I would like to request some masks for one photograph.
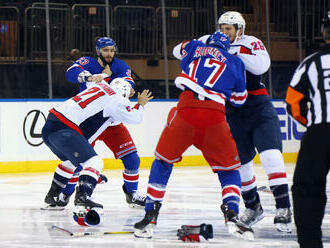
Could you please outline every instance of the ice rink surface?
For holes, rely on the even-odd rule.
[[[295,235],[296,231],[294,225],[292,234],[285,234],[277,232],[273,224],[274,210],[274,201],[271,193],[265,192],[259,192],[265,213],[265,218],[254,226],[255,234],[255,241],[242,240],[229,235],[224,224],[224,219],[220,210],[221,200],[220,185],[217,178],[208,166],[192,167],[184,167],[176,166],[173,170],[158,220],[158,224],[152,239],[148,240],[134,238],[132,234],[116,234],[96,236],[73,237],[62,231],[52,229],[52,225],[68,229],[72,232],[78,232],[95,231],[99,232],[132,231],[134,223],[142,219],[144,215],[144,210],[129,208],[122,191],[122,170],[105,171],[104,174],[108,176],[109,182],[98,186],[95,192],[95,201],[104,204],[104,213],[101,224],[96,227],[81,227],[74,222],[72,216],[73,198],[66,210],[58,211],[47,211],[39,209],[44,205],[43,200],[50,186],[53,173],[25,174],[0,174],[0,247],[5,248],[9,247],[16,248],[26,247],[53,248],[73,247],[78,248],[86,247],[139,248],[205,247],[252,248],[273,248],[277,247],[286,248],[298,247]],[[204,243],[187,243],[177,240],[176,234],[177,230],[181,225],[188,224],[198,225],[203,223],[212,224],[214,231],[214,238]],[[324,247],[330,247],[330,211],[328,203],[323,223]],[[261,166],[257,165],[255,169],[258,186],[267,185],[266,176]],[[140,192],[145,193],[149,174],[149,170],[141,170],[140,177]],[[286,164],[291,187],[294,164]],[[329,198],[330,185],[327,188]]]

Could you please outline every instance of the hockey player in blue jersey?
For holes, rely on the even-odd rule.
[[[245,105],[241,108],[236,108],[231,105],[226,105],[226,117],[237,146],[242,165],[240,169],[240,173],[242,181],[242,195],[246,209],[240,220],[249,225],[253,225],[263,218],[263,211],[257,189],[257,185],[253,167],[253,160],[257,151],[264,169],[268,177],[269,185],[275,199],[276,211],[274,219],[274,223],[278,231],[285,232],[291,232],[291,215],[287,176],[282,153],[282,144],[280,126],[279,120],[266,88],[262,81],[262,74],[266,72],[270,66],[270,57],[262,41],[253,36],[245,35],[245,21],[240,13],[233,11],[229,11],[220,16],[218,22],[220,31],[230,36],[231,44],[229,52],[242,60],[246,68],[248,97]],[[199,39],[206,41],[208,36],[204,36]]]
[[[97,40],[96,45],[97,58],[89,57],[82,57],[75,61],[72,66],[67,69],[66,76],[67,80],[71,82],[80,84],[80,91],[86,90],[86,83],[91,82],[101,82],[103,79],[110,84],[113,79],[118,78],[122,78],[129,82],[134,89],[134,82],[131,76],[131,70],[125,62],[115,57],[117,46],[113,39],[106,37],[102,37]],[[130,207],[144,208],[145,202],[145,197],[137,193],[139,175],[140,159],[137,153],[136,147],[127,129],[122,123],[118,123],[118,125],[110,126],[99,136],[91,143],[93,147],[97,140],[103,141],[108,148],[113,152],[116,159],[121,159],[125,167],[123,174],[124,183],[122,188],[125,194],[126,200]],[[60,196],[60,201],[55,203],[45,198],[46,205],[52,206],[63,207],[67,205],[70,197],[73,193],[82,167],[80,165],[75,172]],[[64,164],[59,164],[56,170],[60,173],[66,170]],[[108,77],[104,78],[105,73]]]
[[[240,162],[235,143],[225,118],[225,102],[240,108],[245,101],[247,96],[245,78],[245,68],[243,62],[236,57],[226,52],[229,47],[229,37],[217,31],[210,37],[208,45],[196,40],[183,42],[176,46],[173,51],[174,56],[181,60],[182,73],[175,79],[175,83],[178,88],[182,89],[177,106],[169,112],[167,124],[162,133],[155,151],[155,158],[150,173],[147,192],[147,197],[145,209],[145,218],[135,224],[135,236],[142,238],[152,238],[152,228],[156,225],[161,203],[165,194],[167,184],[173,168],[173,163],[181,161],[183,152],[192,145],[200,149],[204,157],[219,180],[222,188],[222,203],[221,207],[229,233],[249,239],[253,239],[253,230],[247,225],[240,222],[238,218],[240,197],[241,181],[239,172]],[[200,242],[201,236],[207,239],[204,235],[195,235],[201,227],[197,226],[191,233],[185,232],[183,236],[179,235],[180,240]]]

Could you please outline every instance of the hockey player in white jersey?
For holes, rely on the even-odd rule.
[[[245,104],[242,108],[236,108],[227,104],[226,107],[226,117],[237,146],[242,165],[240,169],[240,174],[242,182],[242,195],[246,209],[244,213],[241,217],[241,221],[252,226],[263,218],[263,211],[257,190],[257,186],[253,168],[253,159],[258,151],[261,162],[268,177],[268,181],[276,202],[276,212],[274,220],[277,230],[284,232],[291,232],[291,215],[287,176],[282,155],[282,144],[279,120],[276,111],[271,102],[269,95],[265,86],[262,82],[262,75],[269,70],[271,60],[268,53],[261,40],[255,37],[244,34],[246,24],[244,19],[240,13],[233,11],[229,11],[221,15],[218,21],[218,27],[220,31],[226,34],[230,37],[231,43],[229,53],[234,54],[242,60],[245,66],[246,70],[248,98]],[[203,41],[207,43],[208,35],[199,38]]]
[[[104,81],[97,83],[89,83],[88,88],[65,102],[56,108],[51,109],[46,122],[42,130],[42,136],[45,143],[62,162],[64,169],[56,170],[53,179],[50,189],[46,197],[56,202],[60,201],[59,197],[61,192],[74,172],[77,166],[81,165],[84,169],[81,173],[79,179],[79,184],[74,202],[76,206],[84,207],[85,209],[100,208],[104,207],[100,204],[95,202],[90,199],[97,182],[100,173],[103,167],[103,162],[90,144],[101,133],[109,126],[116,125],[121,122],[128,124],[138,124],[142,122],[144,109],[144,105],[153,98],[148,90],[138,93],[138,103],[132,108],[129,99],[135,92],[130,83],[120,77],[112,81],[110,85]]]

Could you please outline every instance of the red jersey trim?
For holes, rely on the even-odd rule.
[[[261,88],[263,89],[252,90],[248,90],[248,94],[253,95],[269,95],[267,89],[265,88]]]
[[[50,110],[49,111],[49,112],[55,115],[62,123],[66,125],[72,129],[76,131],[80,134],[83,135],[83,134],[80,128],[75,124],[69,120],[63,115],[59,112],[57,112],[54,108]]]
[[[252,50],[246,47],[242,46],[241,45],[239,53],[240,52],[242,54],[246,54],[253,55],[252,51],[250,51]]]

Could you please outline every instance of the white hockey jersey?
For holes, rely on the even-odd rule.
[[[51,109],[50,112],[56,116],[62,122],[86,137],[91,144],[108,126],[118,125],[122,122],[126,124],[138,124],[142,122],[144,109],[141,105],[137,104],[132,108],[129,99],[125,98],[120,95],[115,93],[106,82],[102,81],[103,82],[90,84],[88,88],[77,95],[66,101],[58,107]]]
[[[245,66],[246,70],[255,75],[259,75],[265,73],[269,69],[270,65],[270,58],[268,53],[266,49],[261,40],[253,36],[243,35],[239,40],[232,43],[228,52],[239,57],[243,62]],[[210,35],[205,35],[197,39],[205,43],[206,43]]]

